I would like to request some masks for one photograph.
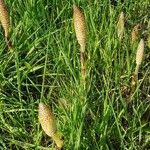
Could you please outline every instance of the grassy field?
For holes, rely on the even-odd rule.
[[[0,150],[20,150],[25,149],[46,150],[55,148],[55,144],[42,130],[38,120],[38,106],[39,102],[43,102],[51,107],[57,119],[58,128],[64,136],[64,150],[104,150],[108,149],[115,150],[143,150],[150,149],[150,72],[150,49],[147,38],[150,33],[150,0],[126,0],[125,3],[118,2],[118,5],[114,6],[110,4],[109,0],[94,0],[84,1],[51,0],[27,0],[23,1],[17,0],[7,0],[6,3],[10,13],[11,31],[11,38],[14,48],[13,52],[9,51],[6,44],[2,27],[0,27]],[[86,85],[84,88],[80,78],[80,57],[79,46],[75,34],[72,17],[73,13],[72,6],[74,3],[82,8],[85,15],[87,27],[87,37],[88,37],[86,49],[87,57],[87,72]],[[145,42],[145,56],[139,72],[139,81],[134,92],[131,92],[131,78],[135,69],[135,59],[137,47],[141,37]],[[123,39],[120,42],[117,35],[117,23],[119,16],[122,11],[125,13],[125,30]],[[136,24],[140,24],[140,28],[137,39],[134,43],[131,43],[131,31]],[[126,104],[131,95],[132,103]]]

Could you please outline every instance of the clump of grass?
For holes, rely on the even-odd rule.
[[[80,8],[75,5],[73,5],[73,18],[75,31],[78,43],[79,43],[80,47],[80,55],[81,71],[81,76],[84,81],[86,77],[86,61],[85,56],[86,52],[85,54],[86,40],[87,40],[86,37],[86,26],[84,14],[81,12]]]
[[[10,26],[9,15],[8,11],[4,2],[4,0],[0,0],[0,19],[2,26],[4,30],[5,35],[5,39],[7,43],[9,48],[11,48],[10,35],[9,34]]]
[[[46,135],[42,137],[42,127],[39,133],[39,126],[37,123],[37,103],[39,99],[44,99],[45,103],[50,103],[55,106],[57,115],[65,138],[65,143],[62,147],[67,150],[88,149],[149,149],[149,120],[143,125],[140,120],[142,115],[148,119],[149,107],[149,49],[145,45],[145,61],[140,70],[140,74],[144,77],[137,87],[133,94],[131,88],[131,83],[129,86],[129,77],[134,70],[133,57],[134,51],[130,51],[138,44],[139,37],[133,48],[130,42],[131,38],[127,33],[131,33],[131,29],[125,27],[125,33],[121,42],[116,37],[117,30],[113,27],[115,22],[117,24],[116,16],[119,10],[125,8],[128,24],[140,23],[142,31],[149,20],[146,10],[148,10],[149,2],[140,0],[136,3],[132,3],[128,0],[121,4],[121,0],[119,1],[117,6],[112,6],[106,1],[101,1],[95,0],[94,2],[84,1],[80,1],[80,4],[86,7],[86,15],[89,31],[88,36],[88,40],[85,50],[88,58],[91,58],[91,62],[87,61],[86,91],[79,85],[81,78],[77,73],[77,65],[79,61],[74,50],[76,41],[69,41],[72,36],[70,7],[73,1],[58,1],[54,0],[48,1],[32,1],[6,0],[15,19],[14,21],[15,31],[11,36],[13,40],[15,50],[13,54],[3,51],[5,44],[1,40],[0,49],[0,106],[1,110],[0,121],[1,126],[0,131],[1,136],[0,141],[0,149],[35,149],[50,150],[52,138]],[[129,100],[130,92],[132,97],[129,112],[124,102],[125,99]],[[60,99],[65,99],[64,108],[58,105]],[[122,96],[121,91],[122,84],[127,90]],[[147,44],[147,39],[144,37],[144,44]],[[87,75],[90,70],[90,76]],[[87,46],[88,44],[88,55],[87,52]],[[149,33],[149,27],[144,32],[148,30]],[[28,62],[28,66],[24,63]],[[2,33],[0,37],[2,40]]]
[[[40,103],[39,106],[39,121],[42,127],[42,128],[46,134],[54,140],[59,150],[60,149],[61,149],[63,145],[64,141],[63,142],[62,136],[57,130],[56,124],[56,120],[55,117],[49,107],[42,103]]]
[[[124,32],[124,23],[125,25],[124,21],[125,23],[124,18],[124,14],[125,13],[121,12],[117,23],[117,32],[118,30],[117,34],[118,32],[118,37],[120,41],[122,40]]]

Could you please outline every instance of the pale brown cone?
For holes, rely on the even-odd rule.
[[[138,31],[140,27],[140,25],[138,24],[134,26],[131,33],[131,42],[135,42],[137,38]]]
[[[136,56],[136,63],[137,65],[141,65],[143,59],[144,53],[144,41],[145,40],[141,39],[138,46]]]
[[[39,114],[38,114],[40,125],[41,123],[42,128],[47,135],[51,137],[52,137],[52,138],[55,142],[58,148],[61,149],[64,143],[64,139],[63,141],[62,136],[63,138],[62,134],[57,131],[56,122],[55,118],[52,112],[49,107],[42,103],[40,103],[39,106]]]
[[[9,35],[9,25],[10,27],[9,19],[9,15],[7,9],[5,5],[4,0],[0,0],[0,21],[4,30],[5,34],[5,38],[7,39]]]
[[[124,13],[122,11],[119,17],[117,25],[118,35],[119,40],[121,40],[123,38],[124,30]]]
[[[84,15],[79,8],[75,5],[73,5],[73,18],[75,31],[78,43],[80,44],[80,50],[81,52],[85,52],[86,38],[86,26],[85,19]]]
[[[39,114],[38,114],[40,125],[41,123],[42,128],[47,135],[51,137],[53,137],[56,132],[57,131],[55,118],[52,112],[51,112],[49,107],[42,103],[40,103],[39,106]]]

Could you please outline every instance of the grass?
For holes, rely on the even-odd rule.
[[[79,1],[53,0],[49,1],[35,0],[30,1],[8,0],[7,3],[10,13],[12,29],[11,39],[14,46],[14,52],[9,52],[6,45],[2,28],[0,28],[0,126],[0,149],[14,149],[18,150],[23,149],[50,149],[55,147],[51,139],[43,133],[38,121],[37,111],[39,102],[41,101],[51,106],[54,113],[57,118],[59,130],[63,133],[65,140],[64,149],[82,149],[91,149],[95,150],[100,149],[125,149],[134,150],[141,149],[145,150],[150,148],[150,129],[149,125],[150,93],[150,62],[150,53],[146,40],[150,30],[150,23],[148,11],[149,7],[149,0],[139,0],[138,2],[134,0],[128,0],[124,3],[119,2],[117,6],[112,6],[108,0],[104,1]],[[74,2],[83,8],[88,28],[87,57],[88,59],[87,66],[88,73],[85,90],[80,82],[80,77],[79,46],[76,39],[72,21],[72,6]],[[145,58],[140,68],[139,78],[139,82],[135,91],[132,95],[132,104],[129,110],[126,102],[129,98],[129,94],[131,78],[136,66],[135,61],[136,48],[142,36],[145,41]],[[121,43],[118,38],[116,26],[119,15],[123,11],[125,15],[125,34]],[[138,35],[138,41],[131,45],[130,36],[133,26],[138,23],[142,25]]]

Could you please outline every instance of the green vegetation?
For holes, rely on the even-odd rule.
[[[150,116],[150,51],[147,39],[150,33],[150,14],[149,12],[150,0],[126,0],[125,3],[118,2],[117,6],[112,6],[108,0],[85,0],[81,1],[53,0],[27,0],[23,1],[17,0],[7,0],[7,7],[9,7],[11,28],[11,40],[14,47],[14,51],[10,52],[5,41],[4,34],[2,27],[0,25],[0,150],[9,149],[17,150],[26,149],[46,150],[56,147],[52,141],[42,130],[38,120],[38,106],[39,102],[43,102],[51,107],[57,119],[58,128],[64,136],[64,150],[87,150],[104,150],[109,149],[144,150],[150,148]],[[88,33],[86,50],[87,56],[87,70],[86,87],[81,83],[80,70],[80,57],[79,46],[75,34],[72,20],[73,10],[72,11],[73,2],[82,7],[85,15]],[[142,37],[145,42],[145,56],[139,70],[139,81],[135,90],[131,92],[131,78],[135,70],[136,63],[135,61],[137,46]],[[118,17],[123,10],[125,17],[125,29],[124,36],[121,41],[118,39],[117,28]],[[137,39],[134,43],[131,43],[131,31],[136,24],[140,24],[140,28]],[[126,104],[130,97],[132,101],[130,104]]]

